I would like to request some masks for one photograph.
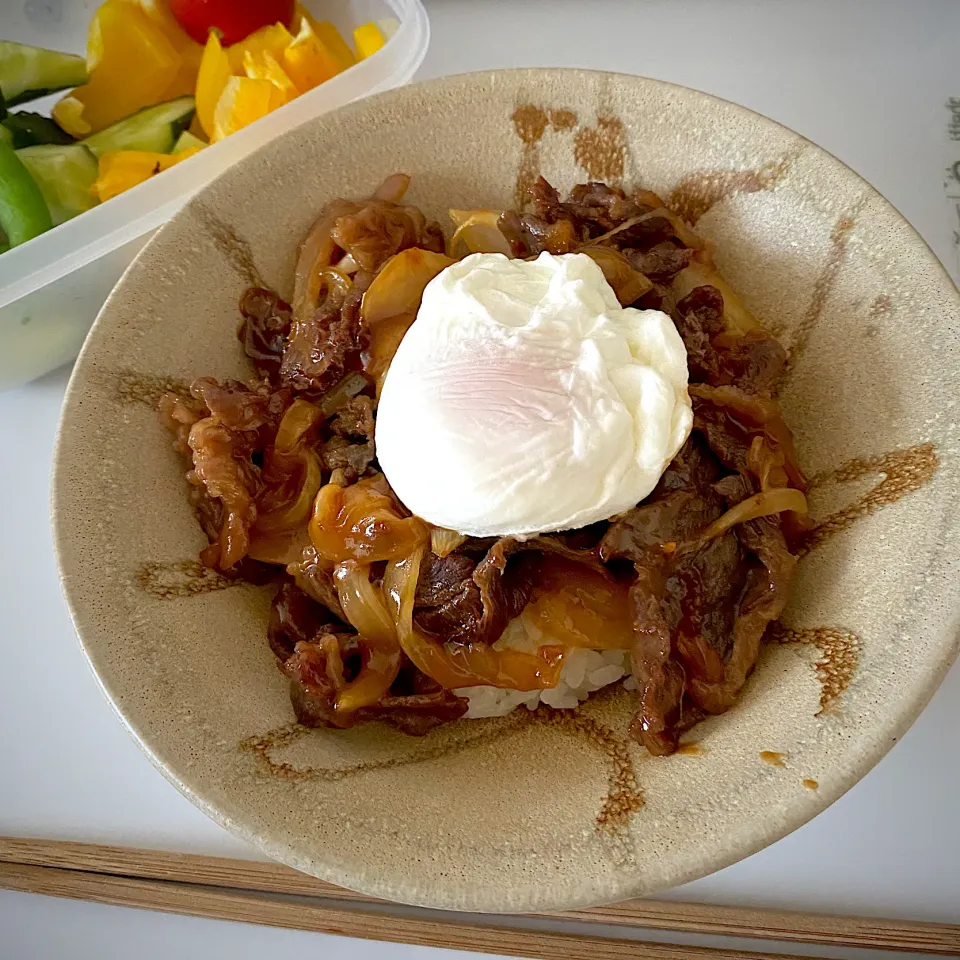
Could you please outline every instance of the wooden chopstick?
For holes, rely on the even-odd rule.
[[[170,881],[155,881],[116,875],[5,862],[0,864],[0,888],[215,919],[229,920],[357,938],[486,953],[555,960],[637,960],[639,948],[647,960],[808,960],[798,956],[635,941],[484,925],[448,920],[416,918],[276,899],[263,894],[235,892]]]
[[[960,956],[960,925],[801,913],[642,899],[608,906],[550,914],[550,919],[564,919],[629,927],[737,937],[956,956]],[[87,874],[84,884],[91,885],[90,876],[154,880],[271,894],[288,894],[342,901],[361,906],[385,902],[321,881],[280,864],[103,845],[37,839],[0,837],[0,886],[6,886],[10,875],[4,865],[19,865]],[[745,954],[755,960],[760,954]],[[497,929],[485,926],[476,929]]]

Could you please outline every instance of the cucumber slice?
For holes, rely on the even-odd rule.
[[[163,153],[171,152],[180,134],[188,127],[195,112],[195,101],[193,97],[185,96],[156,106],[143,109],[91,136],[81,141],[97,157],[108,151],[124,150]]]
[[[0,225],[10,246],[17,246],[50,229],[52,225],[51,215],[38,185],[12,147],[8,143],[0,142]]]
[[[88,75],[85,57],[58,52],[8,41],[0,41],[0,87],[7,108],[65,89],[86,83]]]
[[[49,209],[54,226],[93,207],[98,202],[90,190],[98,174],[98,163],[93,154],[83,144],[75,143],[68,145],[39,145],[17,150],[16,155],[28,170],[39,187]]]
[[[194,135],[186,129],[178,138],[173,148],[172,153],[177,154],[189,149],[208,147],[207,143]]]
[[[18,149],[36,145],[47,144],[67,145],[75,142],[74,138],[61,129],[54,121],[39,114],[28,112],[11,113],[0,121],[0,125],[12,138],[12,145]]]

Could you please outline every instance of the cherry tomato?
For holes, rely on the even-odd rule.
[[[186,33],[199,44],[206,44],[210,29],[216,29],[220,32],[222,44],[226,46],[240,41],[262,27],[279,22],[290,27],[294,14],[295,0],[169,0],[170,10]]]

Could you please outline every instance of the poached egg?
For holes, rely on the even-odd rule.
[[[672,321],[663,311],[622,308],[599,266],[586,254],[541,255],[533,262],[484,253],[471,255],[445,269],[426,286],[416,319],[401,342],[385,376],[378,406],[375,439],[379,464],[395,493],[410,511],[434,525],[477,537],[523,536],[579,528],[627,511],[649,494],[690,433],[693,417],[689,395],[686,350]]]

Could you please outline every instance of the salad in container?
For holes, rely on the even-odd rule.
[[[204,184],[259,145],[305,120],[358,98],[408,82],[424,57],[430,31],[420,0],[338,4],[290,0],[106,0],[92,12],[84,54],[11,40],[0,40],[0,334],[0,390],[20,385],[73,359],[108,292],[150,235]]]

